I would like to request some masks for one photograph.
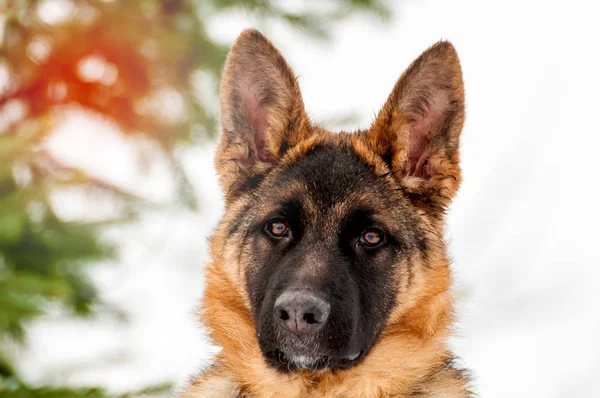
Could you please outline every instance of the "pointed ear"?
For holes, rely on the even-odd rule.
[[[456,192],[460,183],[459,150],[459,138],[465,117],[462,72],[456,51],[450,43],[442,41],[432,46],[416,59],[399,79],[385,105],[378,115],[367,136],[371,148],[387,162],[396,178],[404,187],[412,199],[433,209],[445,209]]]
[[[295,75],[282,56],[269,40],[256,30],[247,29],[239,36],[228,55],[221,86],[221,135],[216,157],[216,168],[221,180],[221,184],[228,198],[244,190],[249,189],[269,170],[276,165],[282,155],[306,136],[310,129],[299,88]]]

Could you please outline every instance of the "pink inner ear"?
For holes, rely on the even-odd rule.
[[[425,173],[424,166],[429,157],[430,149],[430,143],[433,135],[441,123],[445,111],[449,105],[448,93],[443,90],[438,90],[428,99],[429,105],[424,115],[416,119],[412,125],[408,155],[407,175],[423,177]]]
[[[414,122],[411,133],[408,156],[408,166],[406,171],[407,175],[423,177],[422,172],[419,170],[426,158],[427,145],[429,140],[428,133],[430,130],[430,122],[429,124],[425,118]]]
[[[240,92],[242,99],[243,108],[252,131],[253,136],[249,140],[249,145],[253,154],[259,161],[268,162],[273,161],[273,156],[268,147],[267,137],[266,134],[268,126],[268,119],[267,110],[263,107],[261,107],[259,99],[257,98],[258,94],[252,91],[250,85],[247,85],[240,90]]]

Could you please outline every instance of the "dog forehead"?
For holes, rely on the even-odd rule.
[[[277,187],[288,187],[292,191],[290,196],[301,200],[306,199],[312,200],[319,207],[323,209],[338,207],[343,203],[351,201],[357,201],[362,197],[369,197],[368,193],[375,195],[382,189],[383,182],[374,174],[370,166],[364,163],[349,147],[333,145],[321,145],[313,148],[280,170],[273,182]]]

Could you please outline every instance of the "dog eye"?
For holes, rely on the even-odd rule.
[[[379,246],[384,240],[384,233],[378,229],[372,228],[366,230],[360,237],[359,242],[363,245],[367,247],[372,248]]]
[[[284,220],[274,220],[266,223],[265,229],[269,235],[275,238],[281,238],[285,237],[289,235],[289,228],[287,224]]]

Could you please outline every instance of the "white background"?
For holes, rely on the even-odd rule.
[[[409,0],[396,2],[394,19],[387,24],[362,16],[335,26],[332,42],[321,43],[279,26],[260,26],[282,51],[298,75],[307,108],[314,121],[325,120],[348,112],[357,117],[360,127],[367,127],[404,68],[426,48],[441,38],[453,41],[462,61],[467,99],[467,120],[462,137],[463,186],[452,207],[447,229],[459,303],[458,335],[452,343],[462,362],[472,370],[476,389],[482,397],[600,397],[600,337],[599,170],[600,10],[597,1],[546,1]],[[206,363],[214,352],[194,319],[193,309],[203,290],[202,268],[207,261],[206,239],[223,210],[212,162],[214,144],[185,152],[185,165],[200,198],[200,212],[156,212],[147,214],[140,224],[114,232],[124,247],[118,263],[100,264],[94,274],[106,301],[120,306],[130,317],[125,325],[105,319],[95,322],[48,320],[38,323],[30,334],[30,348],[20,357],[22,370],[34,381],[66,382],[81,385],[100,383],[118,391],[174,379],[178,383]],[[172,187],[158,161],[148,174],[141,177],[130,171],[131,148],[111,125],[74,112],[61,125],[49,146],[65,159],[113,181],[133,186],[149,197],[160,198]],[[254,24],[245,15],[232,15],[211,22],[211,31],[218,40],[230,44],[241,30]],[[81,213],[90,210],[65,196],[58,204]],[[83,147],[94,147],[102,156],[77,155]]]

